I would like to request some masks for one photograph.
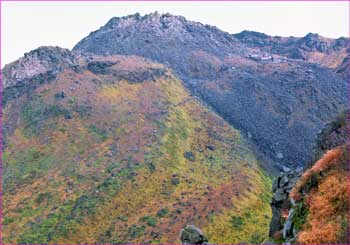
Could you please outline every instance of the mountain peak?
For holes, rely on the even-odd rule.
[[[180,54],[190,54],[197,50],[204,50],[212,54],[222,57],[229,53],[238,53],[243,52],[242,46],[235,37],[212,26],[202,24],[198,22],[190,21],[181,16],[172,15],[168,13],[162,14],[158,12],[154,12],[143,16],[137,13],[129,16],[112,18],[107,24],[80,41],[73,49],[75,51],[105,55],[122,54],[132,54],[146,57],[159,62],[168,62],[166,56],[171,55],[181,67],[183,62]]]
[[[169,13],[162,14],[157,11],[150,13],[142,16],[140,13],[137,13],[130,15],[122,17],[114,17],[109,20],[106,25],[101,28],[104,29],[110,29],[121,28],[134,25],[140,25],[146,27],[160,27],[166,29],[166,24],[168,24],[172,22],[178,25],[179,24],[183,23],[188,22],[184,17],[180,16],[176,16]]]

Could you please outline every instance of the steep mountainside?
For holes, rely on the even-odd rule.
[[[137,54],[160,62],[172,68],[183,80],[186,86],[193,93],[199,96],[225,119],[237,128],[241,129],[250,138],[255,142],[263,153],[272,159],[275,163],[293,166],[302,165],[310,160],[309,153],[313,146],[317,134],[328,120],[335,116],[337,112],[343,108],[346,101],[346,82],[329,69],[301,61],[283,58],[274,59],[262,50],[249,47],[236,37],[212,27],[189,21],[181,17],[168,14],[162,15],[156,13],[145,16],[135,15],[120,18],[113,18],[104,26],[79,42],[73,49],[78,52],[93,53],[101,55],[120,54]]]
[[[259,168],[255,155],[242,135],[214,113],[188,94],[182,83],[164,66],[136,56],[113,56],[105,57],[77,54],[59,48],[41,47],[3,69],[3,75],[5,88],[3,113],[4,135],[3,162],[3,238],[5,243],[160,243],[178,243],[179,231],[187,224],[195,224],[203,230],[211,241],[216,243],[261,242],[267,237],[269,219],[270,181]]]

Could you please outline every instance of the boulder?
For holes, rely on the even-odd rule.
[[[283,175],[285,176],[281,176],[283,177],[281,178],[279,183],[279,187],[283,187],[287,185],[289,181],[289,179],[287,175]]]
[[[281,202],[285,200],[286,199],[286,195],[283,191],[283,189],[277,189],[277,190],[274,195],[273,200],[276,202]]]
[[[286,222],[282,216],[283,211],[287,209],[289,210],[296,202],[290,198],[289,195],[290,192],[300,177],[301,170],[291,170],[282,173],[279,177],[275,179],[272,185],[272,190],[274,194],[271,204],[272,212],[272,219],[270,223],[270,229],[269,234],[271,238],[278,232],[282,232],[285,240],[288,241],[293,238],[293,228],[292,219],[293,213],[289,213],[288,220],[287,218]],[[289,239],[285,239],[286,236]]]
[[[181,229],[180,234],[180,239],[183,244],[203,244],[207,242],[208,242],[208,240],[201,230],[197,227],[194,225],[188,225],[183,229]]]
[[[215,146],[213,145],[208,145],[207,144],[206,149],[213,151],[215,150]]]
[[[193,153],[190,151],[188,151],[184,153],[184,157],[189,160],[191,161],[195,161],[195,157]]]
[[[107,69],[115,64],[114,62],[106,61],[93,61],[89,63],[88,63],[87,67],[92,73],[97,74],[106,74],[110,71]]]

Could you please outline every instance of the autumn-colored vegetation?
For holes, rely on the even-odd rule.
[[[348,170],[349,169],[348,162],[348,149],[344,146],[327,151],[321,159],[315,163],[313,167],[306,171],[292,191],[291,197],[299,202],[303,211],[303,217],[295,217],[301,219],[305,222],[299,226],[300,231],[297,238],[299,243],[347,243],[346,235],[349,231],[348,223],[349,219],[350,195],[350,182]]]
[[[337,149],[332,149],[327,151],[322,157],[322,158],[315,163],[312,167],[305,172],[295,186],[290,194],[290,197],[297,201],[300,201],[302,192],[310,191],[309,190],[309,189],[316,185],[319,177],[321,173],[327,170],[333,166],[334,167],[339,164],[342,160],[343,154],[343,149],[339,148],[335,148]],[[310,188],[305,190],[304,191],[305,188]]]
[[[5,141],[3,159],[3,238],[6,243],[172,243],[178,242],[179,231],[186,224],[195,224],[206,232],[210,240],[220,243],[251,242],[262,242],[267,236],[269,219],[270,179],[263,174],[252,151],[241,135],[214,113],[189,96],[182,84],[168,71],[151,79],[143,79],[141,71],[166,68],[135,57],[116,57],[111,60],[107,69],[93,73],[82,64],[79,72],[67,69],[62,72],[52,82],[43,82],[40,86],[16,99],[8,100],[4,110]],[[185,152],[191,152],[191,158],[186,157]],[[103,62],[103,57],[95,60]]]

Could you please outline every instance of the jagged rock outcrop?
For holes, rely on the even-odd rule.
[[[302,168],[297,170],[288,170],[280,175],[277,179],[274,180],[272,188],[273,193],[273,197],[271,203],[272,212],[273,216],[270,225],[270,229],[269,233],[270,237],[283,236],[284,240],[285,239],[290,236],[293,232],[292,220],[294,212],[292,208],[293,204],[290,199],[289,196],[290,193],[295,184],[303,173]]]
[[[3,79],[2,79],[4,91],[2,97],[4,105],[9,99],[21,97],[20,96],[33,90],[42,84],[55,80],[57,74],[65,69],[71,69],[78,72],[79,62],[79,55],[74,54],[70,51],[59,47],[43,46],[24,54],[24,56],[13,62],[4,66],[5,67],[1,70]]]
[[[137,14],[119,18],[112,18],[108,23],[79,42],[72,50],[82,53],[93,53],[101,55],[122,54],[133,54],[142,56],[162,63],[173,69],[182,79],[189,90],[200,98],[234,126],[245,132],[263,154],[268,157],[278,168],[283,164],[291,166],[302,166],[310,161],[310,153],[319,130],[345,106],[347,99],[346,82],[329,69],[300,60],[285,58],[272,58],[273,49],[258,48],[267,45],[264,40],[270,40],[268,45],[278,47],[284,45],[284,38],[272,38],[263,34],[255,33],[251,39],[249,33],[242,35],[231,35],[214,27],[195,22],[189,21],[182,17],[165,14],[154,13],[143,16]],[[323,45],[323,38],[309,35],[303,39],[291,38],[287,49],[294,50],[295,45],[299,45],[301,50],[310,49],[328,55],[324,48],[332,49],[335,44],[343,52],[343,46],[347,44],[347,39],[331,40],[334,45]],[[256,47],[250,43],[260,42]]]
[[[78,57],[68,50],[58,47],[47,46],[43,46],[36,49],[27,53],[22,57],[18,60],[4,66],[2,70],[3,80],[3,87],[6,88],[29,80],[38,76],[41,76],[45,74],[56,74],[60,71],[65,68],[75,68],[78,64]]]
[[[181,229],[180,234],[180,239],[183,244],[207,244],[208,240],[204,234],[199,228],[194,225],[187,225],[185,228]]]

